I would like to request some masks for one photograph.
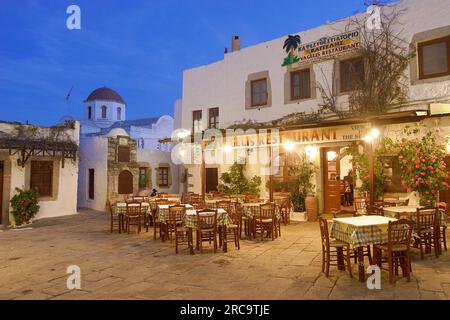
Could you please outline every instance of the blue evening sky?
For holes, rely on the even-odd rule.
[[[231,35],[236,34],[241,36],[241,48],[321,25],[327,20],[331,21],[345,17],[364,9],[364,0],[318,0],[310,1],[288,0],[115,0],[0,0],[0,120],[26,122],[39,125],[55,124],[62,115],[69,114],[78,118],[82,117],[83,102],[91,91],[98,87],[108,86],[120,93],[127,103],[127,120],[173,113],[173,102],[182,96],[182,70],[209,63],[222,59],[224,47],[230,47]],[[66,9],[72,3],[81,7],[81,30],[67,30],[66,25]],[[65,96],[73,85],[72,93],[67,104]]]

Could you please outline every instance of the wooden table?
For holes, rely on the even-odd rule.
[[[387,242],[388,238],[388,225],[390,221],[395,221],[398,219],[380,216],[359,216],[361,217],[339,218],[332,219],[333,223],[331,230],[331,237],[350,244],[357,252],[359,281],[364,282],[366,278],[364,262],[363,249],[365,247],[371,245],[383,244]]]

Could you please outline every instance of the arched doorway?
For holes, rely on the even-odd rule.
[[[133,192],[133,176],[131,172],[127,170],[123,170],[119,175],[118,182],[118,193],[121,194],[132,194]]]

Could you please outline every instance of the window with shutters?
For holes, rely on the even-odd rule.
[[[450,75],[450,36],[442,38],[436,39],[418,44],[419,73],[419,79],[424,79],[437,77]]]
[[[126,170],[124,170],[119,174],[118,183],[118,193],[121,194],[132,194],[133,192],[133,176],[131,172]]]
[[[158,174],[158,183],[159,187],[168,187],[169,185],[169,167],[159,167]]]
[[[31,161],[30,187],[32,189],[36,189],[39,193],[41,197],[51,197],[52,195],[53,166],[53,161]]]
[[[303,70],[297,71],[291,73],[291,100],[305,99],[311,97],[310,78],[310,69]]]
[[[142,167],[140,168],[139,169],[139,187],[140,189],[144,189],[147,187],[148,181],[148,175],[147,173],[148,171],[146,167]]]
[[[266,105],[268,100],[267,81],[266,77],[265,79],[262,79],[251,81],[251,105],[254,107],[259,106]]]
[[[200,110],[195,110],[197,111],[193,111],[193,133],[197,132],[201,132],[202,130],[202,111]]]
[[[346,92],[350,91],[355,90],[357,85],[362,81],[364,81],[364,61],[362,57],[358,57],[360,58],[356,58],[343,61],[340,62],[340,92]]]
[[[89,169],[89,182],[88,193],[89,199],[94,200],[95,190],[95,170],[93,169]]]
[[[128,146],[118,146],[118,158],[117,156],[118,162],[130,162],[130,147]]]
[[[212,108],[210,109],[209,110],[209,121],[208,128],[218,128],[219,122],[219,108]]]

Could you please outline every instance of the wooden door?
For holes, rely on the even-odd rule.
[[[339,148],[323,148],[322,151],[323,166],[324,186],[324,213],[330,213],[341,209],[340,182],[339,178],[340,176],[340,169]]]
[[[218,169],[216,168],[206,168],[206,192],[217,191],[218,181]]]
[[[95,170],[93,169],[89,169],[89,188],[88,193],[89,199],[94,200],[95,196]]]
[[[4,178],[3,180],[4,170],[4,162],[2,161],[0,161],[0,224],[2,224],[3,209],[2,208],[3,202],[2,204],[3,198],[3,184]]]

